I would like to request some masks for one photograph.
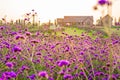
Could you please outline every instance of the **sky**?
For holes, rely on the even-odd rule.
[[[48,22],[49,20],[54,21],[54,19],[59,18],[63,18],[65,16],[92,16],[94,17],[94,21],[98,19],[102,14],[101,15],[102,8],[101,10],[101,6],[98,11],[94,11],[93,8],[93,7],[97,2],[97,0],[0,0],[0,19],[6,16],[7,21],[8,20],[12,20],[11,19],[15,20],[20,18],[20,19],[24,18],[23,14],[31,12],[32,9],[34,9],[38,14],[36,18],[37,19],[36,21],[40,20],[42,22]],[[120,6],[120,0],[115,0],[114,4],[113,2],[112,11],[112,16],[117,18],[117,20],[119,16],[120,18],[120,10],[118,9]]]

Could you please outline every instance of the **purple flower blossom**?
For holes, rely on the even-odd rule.
[[[20,35],[16,35],[15,39],[17,40],[21,39],[25,39],[25,36],[18,34]]]
[[[9,43],[4,41],[5,42],[1,42],[7,47],[5,48],[10,48],[10,44]]]
[[[21,69],[22,71],[27,70],[29,70],[29,67],[24,65],[21,67]]]
[[[12,32],[10,33],[11,37],[12,35],[16,35],[18,33],[16,32]]]
[[[77,70],[78,68],[78,66],[74,66],[74,69]]]
[[[55,45],[53,45],[52,44],[51,49],[55,48]]]
[[[74,77],[78,77],[79,75],[77,72],[74,76]]]
[[[17,40],[21,37],[18,35],[14,38]]]
[[[17,59],[17,56],[13,56],[12,59]]]
[[[110,80],[117,80],[116,76],[114,75],[113,74]]]
[[[41,34],[38,32],[36,32],[37,37],[39,35]]]
[[[107,0],[98,0],[98,4],[101,5],[105,5],[107,2]]]
[[[3,80],[5,80],[9,78],[10,79],[18,77],[17,76],[17,74],[13,71],[9,72],[4,72],[2,75]]]
[[[60,75],[64,75],[65,74],[65,70],[64,69],[59,72]]]
[[[84,72],[80,72],[80,75],[84,75]]]
[[[104,75],[104,73],[102,72],[96,72],[95,75],[96,76]]]
[[[48,80],[53,80],[55,79],[51,77],[50,76]]]
[[[72,78],[73,78],[71,74],[66,74],[62,77],[66,80],[72,80]]]
[[[7,61],[8,60],[10,59],[10,55],[6,55],[5,57]]]
[[[35,80],[35,76],[36,78],[35,74],[31,74],[33,75],[27,77],[31,80]]]
[[[35,40],[31,40],[31,43],[39,43],[39,40],[33,39]]]
[[[16,74],[14,71],[12,71],[8,74],[10,74],[11,78],[16,78],[17,75]]]
[[[0,80],[3,80],[1,77]]]
[[[5,26],[0,26],[0,30],[1,30],[5,29]]]
[[[15,52],[21,52],[22,51],[21,47],[20,47],[16,45],[15,45],[12,50]]]
[[[39,77],[44,77],[48,79],[48,75],[46,71],[40,71],[38,74]]]
[[[120,74],[116,74],[116,76],[115,74],[116,78],[120,78]]]
[[[39,52],[37,52],[36,55],[41,55],[41,53]]]
[[[83,55],[85,53],[82,51],[80,51],[80,55]]]
[[[32,34],[30,32],[26,32],[26,35],[29,36]]]
[[[14,65],[13,62],[7,62],[6,65],[7,66],[10,68],[13,68]]]
[[[65,60],[61,60],[58,62],[58,66],[62,67],[63,66],[67,66],[71,63],[69,61]]]
[[[119,41],[118,40],[114,40],[112,43],[113,45],[118,43]]]
[[[65,49],[65,51],[69,51],[70,47],[69,49],[69,46],[66,46]]]

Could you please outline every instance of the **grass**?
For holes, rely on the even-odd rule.
[[[94,36],[92,35],[97,33],[97,32],[101,32],[102,34],[102,36],[100,37],[107,38],[108,37],[106,32],[104,28],[99,28],[101,29],[96,28],[92,29],[94,28],[89,28],[87,27],[83,28],[79,28],[71,26],[67,27],[62,27],[65,29],[63,30],[58,31],[54,32],[56,31],[49,29],[51,30],[46,30],[46,31],[42,30],[43,28],[44,27],[40,27],[40,28],[36,26],[34,27],[30,27],[28,28],[30,32],[34,33],[38,31],[43,32],[44,31],[45,34],[55,35],[60,36],[65,36],[61,33],[63,32],[69,35],[75,35],[79,36],[83,33],[87,33],[88,35],[89,36],[93,38],[93,39],[97,37],[97,34],[96,36],[94,35]],[[112,33],[120,35],[120,28],[116,27],[112,27],[110,31],[110,33]]]
[[[120,28],[113,27],[110,29],[110,33],[112,33],[116,34],[120,36]],[[103,28],[100,30],[105,31],[105,29]]]
[[[82,34],[82,33],[86,31],[84,30],[83,30],[76,28],[69,27],[65,27],[64,30],[65,31],[60,32],[62,31],[59,31],[55,34],[58,36],[63,36],[62,32],[63,32],[70,35],[78,35],[78,36]]]
[[[95,36],[92,35],[98,32],[101,32],[102,33],[102,37],[107,38],[108,36],[104,28],[99,28],[101,29],[98,28],[94,28],[96,29],[86,27],[84,28],[68,27],[65,29],[66,30],[64,31],[70,35],[80,35],[84,32],[86,32],[90,37],[95,38],[96,38],[97,35]],[[112,27],[110,30],[111,35],[112,33],[115,34],[119,35],[120,37],[120,26],[119,28],[117,27]],[[76,32],[74,32],[75,29]]]
[[[92,29],[92,28],[77,28],[77,27],[65,27],[64,31],[63,32],[69,35],[77,35],[77,36],[81,36],[82,33],[84,33],[93,38],[94,40],[98,35],[94,35],[94,34],[96,34],[97,32],[102,32],[103,35],[101,36],[105,38],[107,37],[104,31],[101,30]],[[63,36],[63,35],[61,31],[57,32],[57,36],[61,36],[61,35]],[[93,35],[94,35],[94,36]]]
[[[120,29],[116,28],[112,28],[111,31],[114,33],[118,33],[116,34],[120,35]]]
[[[75,28],[71,28],[73,27],[69,28],[68,27],[66,28],[65,29],[65,33],[66,33],[70,35],[78,35],[78,36],[82,34],[82,33],[86,31],[81,29]]]

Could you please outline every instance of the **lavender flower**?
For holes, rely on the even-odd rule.
[[[21,47],[15,45],[13,48],[13,51],[16,52],[21,52],[22,51]]]
[[[10,33],[11,37],[12,35],[16,35],[18,33],[16,32],[12,32]]]
[[[118,43],[119,41],[118,40],[114,40],[112,43],[113,45]]]
[[[48,79],[48,75],[46,71],[40,71],[38,74],[39,77],[43,77]]]
[[[10,71],[12,72],[9,72],[10,77],[12,78],[16,78],[17,75],[16,74],[14,71]]]
[[[10,68],[13,68],[14,65],[13,62],[7,62],[6,65],[7,66]]]
[[[33,39],[35,40],[31,40],[31,43],[39,43],[39,40]]]
[[[17,74],[13,71],[9,72],[4,72],[2,75],[3,80],[5,80],[9,78],[10,79],[18,77],[17,76]]]
[[[30,32],[26,32],[26,35],[29,36],[32,34]]]
[[[3,80],[1,77],[0,80]]]
[[[27,77],[31,80],[35,80],[35,76],[36,78],[35,74],[31,74],[33,75]]]
[[[66,80],[72,80],[72,78],[73,78],[71,74],[66,74],[62,77]]]
[[[67,66],[71,63],[69,61],[65,60],[61,60],[58,62],[58,66],[62,67],[63,66]]]
[[[17,40],[21,39],[25,39],[25,36],[18,34],[20,35],[18,35],[14,38]]]
[[[85,53],[82,51],[80,51],[80,55],[83,55]]]
[[[60,75],[64,75],[65,74],[65,70],[61,70],[59,73]]]
[[[29,70],[29,67],[24,65],[21,67],[21,69],[22,71],[27,70]]]
[[[107,2],[107,0],[99,0],[98,3],[100,5],[105,5]]]
[[[50,76],[48,80],[53,80],[55,79],[51,77]]]

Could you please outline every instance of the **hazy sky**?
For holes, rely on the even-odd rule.
[[[31,12],[32,8],[33,9],[38,13],[38,18],[41,22],[45,22],[49,21],[49,19],[53,21],[56,18],[62,17],[66,15],[69,15],[74,16],[72,15],[80,16],[91,15],[89,16],[93,15],[95,19],[99,18],[101,15],[101,11],[95,11],[93,10],[93,6],[96,4],[97,0],[0,0],[0,18],[4,17],[6,15],[8,16],[6,17],[8,20],[13,19],[23,18],[23,14],[28,13],[26,12]],[[119,17],[120,15],[120,9],[119,11],[120,4],[120,0],[116,0],[113,5],[113,11],[112,15],[115,17]]]

